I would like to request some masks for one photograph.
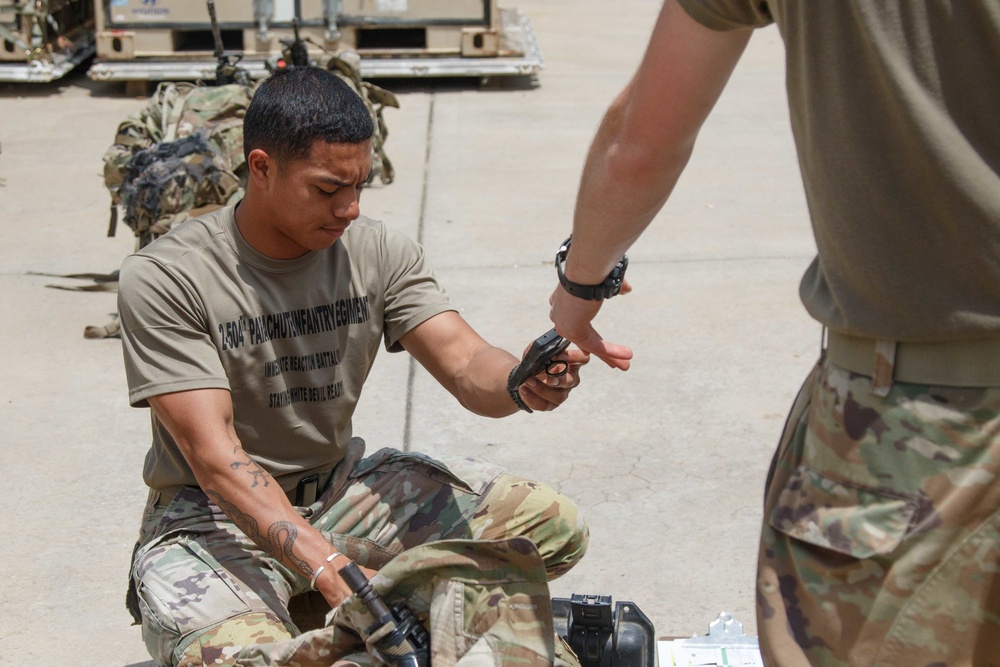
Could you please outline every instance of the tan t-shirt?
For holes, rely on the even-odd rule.
[[[877,338],[926,342],[1000,337],[1000,4],[975,0],[679,0],[690,16],[711,29],[722,30],[777,24],[786,44],[787,86],[793,131],[819,254],[802,279],[800,294],[810,314],[833,330]]]
[[[400,337],[428,318],[453,308],[426,264],[421,246],[377,221],[359,217],[332,247],[291,260],[273,260],[249,247],[236,227],[233,206],[180,225],[123,263],[120,276],[119,306],[130,404],[142,407],[149,396],[203,388],[229,389],[233,399],[236,431],[243,446],[289,492],[305,474],[327,470],[342,458],[352,433],[351,418],[381,341],[396,351]],[[144,478],[149,487],[163,491],[198,483],[174,441],[153,415],[153,443],[145,461]]]

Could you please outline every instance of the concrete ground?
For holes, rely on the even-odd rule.
[[[721,610],[730,611],[752,635],[755,560],[763,481],[788,406],[819,350],[819,330],[799,304],[796,285],[814,252],[785,106],[783,51],[778,33],[773,27],[757,33],[711,119],[672,200],[630,256],[634,294],[607,304],[596,325],[610,339],[635,348],[634,369],[622,374],[592,363],[572,399],[557,412],[488,420],[467,413],[405,355],[381,355],[354,424],[371,449],[387,446],[482,456],[557,486],[581,505],[592,531],[590,552],[576,570],[552,584],[552,595],[599,594],[632,601],[653,620],[658,636],[701,634]],[[152,665],[123,605],[129,557],[146,492],[139,471],[149,441],[147,412],[128,407],[119,341],[83,339],[84,326],[103,323],[115,309],[115,294],[50,290],[82,282],[37,275],[113,271],[135,243],[128,228],[107,239],[108,202],[99,161],[120,119],[145,103],[112,84],[97,84],[80,73],[47,85],[0,85],[0,300],[6,337],[0,393],[0,439],[4,453],[0,505],[0,665]],[[549,327],[547,299],[556,282],[551,259],[570,229],[575,192],[586,150],[606,105],[624,85],[641,56],[660,1],[517,0],[531,20],[547,64],[535,88],[502,83],[396,82],[402,108],[386,113],[398,181],[366,192],[363,209],[419,238],[461,313],[489,340],[516,352]]]

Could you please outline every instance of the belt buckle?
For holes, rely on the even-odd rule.
[[[313,504],[317,500],[318,496],[320,476],[318,473],[304,477],[297,484],[295,495],[295,506],[302,507],[307,507]]]

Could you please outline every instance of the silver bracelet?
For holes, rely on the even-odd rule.
[[[310,589],[314,591],[316,590],[316,583],[319,577],[326,567],[325,563],[317,569],[310,580]],[[343,555],[339,552],[335,551],[327,557],[325,562],[329,563],[337,557]]]

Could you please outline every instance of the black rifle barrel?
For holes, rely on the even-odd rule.
[[[389,629],[377,643],[373,650],[373,656],[392,667],[430,667],[429,652],[430,637],[426,630],[405,607],[398,615],[386,605],[357,564],[352,561],[338,571],[343,580],[367,608],[376,620],[363,632],[369,636],[380,630]]]
[[[219,27],[214,0],[207,0],[208,10],[211,24],[214,43],[214,54],[216,58],[221,57],[224,53],[224,47],[220,28]]]
[[[353,560],[352,561],[339,570],[339,575],[365,605],[377,620],[384,619],[387,615],[391,620],[391,611],[375,591],[368,580]]]

